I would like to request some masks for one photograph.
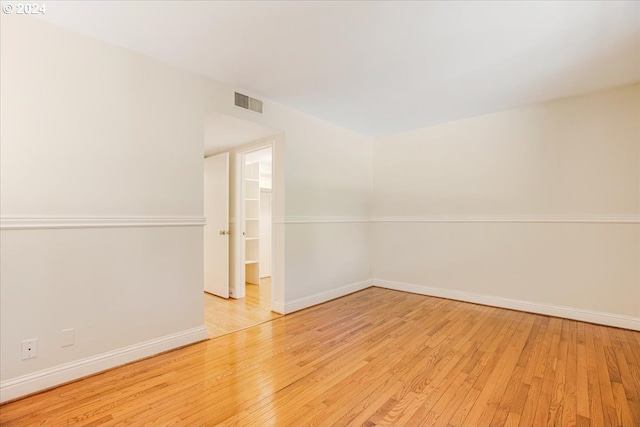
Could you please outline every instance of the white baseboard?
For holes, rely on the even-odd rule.
[[[285,314],[285,303],[281,301],[272,301],[271,307],[271,311],[275,312],[279,314]]]
[[[329,301],[370,287],[374,284],[372,280],[367,280],[359,282],[353,283],[342,287],[319,293],[292,301],[284,303],[284,311],[286,315],[296,311]]]
[[[640,331],[640,318],[612,313],[602,312],[535,302],[485,295],[463,291],[438,288],[427,286],[374,279],[374,286],[395,290],[474,303],[522,311],[570,319]]]
[[[0,382],[0,403],[66,383],[109,369],[183,346],[207,339],[209,334],[203,325],[195,328],[147,341],[104,353],[50,368],[4,381]]]

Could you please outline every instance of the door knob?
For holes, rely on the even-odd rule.
[[[230,231],[222,230],[220,232],[219,230],[219,235],[230,235]]]

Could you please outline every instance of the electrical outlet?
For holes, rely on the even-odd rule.
[[[30,359],[33,358],[37,357],[37,339],[36,338],[32,339],[26,340],[22,342],[22,360]]]

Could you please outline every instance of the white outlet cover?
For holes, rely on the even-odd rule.
[[[34,339],[24,340],[22,343],[22,360],[30,359],[33,358],[37,357],[37,340],[35,337]]]

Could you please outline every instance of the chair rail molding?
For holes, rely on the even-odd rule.
[[[4,216],[0,218],[0,229],[5,230],[50,229],[89,228],[114,228],[137,227],[163,227],[204,226],[206,222],[205,217],[193,216],[173,216],[133,217],[121,216],[99,217],[58,217],[54,216],[46,217],[30,217]]]
[[[273,222],[279,224],[333,223],[462,223],[587,223],[596,224],[600,223],[623,224],[640,224],[640,214],[611,214],[605,215],[579,214],[563,215],[559,214],[535,215],[463,215],[444,214],[440,215],[410,216],[336,216],[331,215],[321,216],[294,216],[274,217]]]
[[[371,218],[367,216],[288,216],[284,217],[274,217],[273,222],[277,224],[296,224],[319,223],[366,223],[371,222]]]
[[[409,216],[375,216],[371,218],[371,222],[382,223],[610,223],[633,224],[640,224],[640,215],[619,215],[615,214],[607,215],[589,215],[591,214],[578,215],[574,214],[570,215],[448,215]]]

